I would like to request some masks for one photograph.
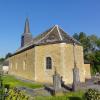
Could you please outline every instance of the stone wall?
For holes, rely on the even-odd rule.
[[[62,54],[61,52],[62,58],[63,59],[62,62],[63,71],[64,75],[63,73],[63,78],[66,84],[72,84],[73,80],[73,75],[74,61],[73,46],[72,44],[66,44],[62,43],[61,46],[62,49],[61,50]],[[76,44],[75,49],[75,53],[76,65],[79,69],[80,80],[81,82],[85,82],[85,74],[84,69],[85,71],[84,66],[83,51],[83,50],[82,46],[77,46]]]
[[[91,79],[91,73],[90,68],[90,64],[84,64],[85,70],[85,78],[87,79]]]
[[[56,67],[57,72],[62,76],[64,81],[65,81],[66,84],[72,84],[73,80],[73,70],[74,64],[73,49],[73,45],[71,44],[61,43],[59,44],[55,44],[47,45],[37,46],[35,49],[35,74],[36,78],[35,76],[36,81],[43,82],[45,83],[48,82],[52,83],[52,77],[54,73]],[[77,46],[75,47],[76,55],[77,67],[79,68],[80,80],[81,82],[85,82],[85,74],[84,63],[83,54],[83,50],[82,46]],[[51,57],[53,62],[53,68],[50,70],[46,69],[45,61],[46,57]]]
[[[23,52],[11,57],[9,61],[10,61],[10,68],[9,73],[15,75],[28,79],[33,80],[35,79],[35,75],[34,72],[35,74],[35,69],[34,65],[35,65],[34,59],[35,51],[34,53],[34,48]]]
[[[11,57],[10,60],[10,74],[12,74],[23,77],[24,78],[37,81],[37,82],[46,83],[53,83],[53,77],[55,70],[63,77],[63,82],[64,80],[66,84],[72,84],[73,80],[73,72],[74,64],[73,49],[73,45],[71,44],[62,43],[58,43],[56,44],[50,44],[46,45],[36,46],[33,48],[29,50],[23,52]],[[75,46],[75,51],[77,67],[79,68],[80,80],[81,82],[85,82],[85,72],[83,54],[83,50],[82,46]],[[52,69],[46,69],[46,57],[51,57],[52,59]]]
[[[46,83],[53,83],[53,81],[52,76],[54,75],[55,67],[56,69],[59,73],[60,74],[62,74],[61,71],[62,73],[61,58],[60,45],[58,44],[52,44],[50,45],[46,45],[36,46],[35,49],[35,77],[36,75],[35,79],[36,81]],[[46,69],[46,57],[51,57],[52,61],[52,69]]]

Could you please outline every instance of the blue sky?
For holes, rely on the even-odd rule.
[[[4,56],[9,52],[13,52],[18,48],[20,47],[20,39],[22,32],[23,34],[25,20],[27,16],[28,16],[30,23],[30,29],[33,36],[34,37],[51,27],[55,24],[57,24],[68,33],[71,35],[76,32],[84,32],[88,34],[88,35],[95,34],[100,37],[100,0],[0,0],[0,57]]]

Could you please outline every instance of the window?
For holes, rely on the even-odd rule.
[[[52,69],[52,61],[51,57],[46,57],[46,69]]]

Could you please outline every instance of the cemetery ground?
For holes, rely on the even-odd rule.
[[[35,98],[31,100],[81,100],[83,96],[84,92],[83,91],[71,92],[66,93],[62,96],[52,96],[45,91],[44,91],[43,87],[44,88],[42,84],[29,82],[26,82],[15,77],[10,75],[4,75],[3,78],[3,84],[5,85],[9,85],[10,88],[19,87],[23,90],[24,88],[27,92],[28,90],[28,95],[32,96]],[[39,94],[32,95],[34,91],[31,90],[35,90],[33,89],[37,90],[37,93]]]
[[[21,86],[34,89],[37,88],[43,87],[44,86],[38,83],[34,83],[34,84],[31,82],[25,82],[21,80],[16,78],[16,77],[9,75],[4,75],[3,78],[3,84],[8,85],[11,87],[9,88],[18,87],[23,87]]]
[[[44,89],[44,85],[39,83],[33,82],[26,80],[20,79],[17,77],[9,75],[4,75],[3,78],[3,84],[5,85],[9,85],[10,89],[13,89],[16,87],[16,88],[22,90],[20,91],[25,91],[20,94],[22,95],[24,93],[26,96],[26,98],[28,97],[32,99],[22,99],[21,98],[21,97],[20,95],[20,99],[17,100],[86,100],[84,98],[84,95],[86,91],[85,92],[83,88],[83,90],[79,90],[76,92],[71,92],[73,91],[66,92],[62,95],[57,96],[53,96],[48,92],[46,92],[48,91]],[[13,97],[17,98],[15,97],[19,95],[16,95],[16,91],[14,90],[13,91],[11,94],[13,98],[15,98]],[[7,98],[6,100],[12,100],[8,98]],[[15,99],[11,99],[14,100],[15,100]],[[98,100],[100,99],[95,99]],[[91,100],[90,98],[89,100]],[[95,100],[94,98],[93,100]]]

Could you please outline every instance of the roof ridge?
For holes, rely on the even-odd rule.
[[[59,36],[62,41],[63,39],[61,33],[59,29],[59,27],[60,26],[56,25]]]
[[[37,41],[38,43],[46,37],[53,31],[56,26],[55,24],[48,33],[47,31],[47,34],[39,40]]]

